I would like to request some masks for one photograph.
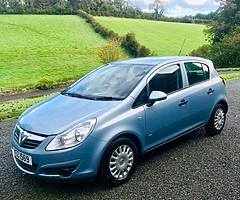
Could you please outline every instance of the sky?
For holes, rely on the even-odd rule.
[[[179,17],[187,15],[194,15],[198,13],[202,13],[206,14],[212,11],[218,10],[219,4],[216,0],[162,0],[162,2],[164,6],[164,15],[169,16],[175,17]],[[155,0],[130,0],[133,4],[142,9],[147,11],[149,7],[149,4],[153,2]]]

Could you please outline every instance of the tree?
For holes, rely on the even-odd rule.
[[[228,67],[236,67],[240,65],[240,53],[239,55],[240,49],[240,0],[220,0],[221,6],[216,13],[217,13],[213,20],[212,24],[210,24],[209,28],[206,32],[208,35],[211,42],[210,45],[205,45],[191,52],[191,55],[200,56],[206,57],[212,60],[217,66]]]
[[[164,12],[164,9],[162,0],[154,0],[154,1],[153,3],[149,5],[149,9],[154,10],[155,19],[157,19],[161,18]]]
[[[207,20],[214,20],[216,16],[217,13],[215,12],[211,12],[207,14],[199,13],[197,13],[194,17],[194,19]]]
[[[80,8],[80,3],[84,4],[85,5],[86,5],[86,1],[82,0],[68,0],[69,6],[71,8],[74,10],[76,10]]]
[[[213,45],[212,50],[212,57],[215,62],[218,66],[224,66],[239,67],[240,63],[240,58],[239,54],[240,50],[240,27],[237,27],[235,31],[231,33],[224,37],[222,41]]]
[[[51,8],[55,6],[58,2],[58,0],[32,0],[33,2],[33,7],[36,8],[42,9]]]
[[[240,0],[220,0],[220,5],[221,5],[217,12],[216,19],[217,20],[213,21],[209,28],[206,32],[208,34],[209,38],[213,43],[220,42],[224,37],[225,36],[232,32],[239,26],[240,26]]]

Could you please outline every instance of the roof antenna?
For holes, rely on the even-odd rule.
[[[178,55],[179,57],[181,55],[183,47],[184,47],[186,40],[186,38],[185,38],[182,45]]]

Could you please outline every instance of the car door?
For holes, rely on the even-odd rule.
[[[210,80],[210,76],[209,67],[205,64],[197,62],[185,62],[184,65],[187,75],[189,87],[188,87],[187,91],[189,95],[190,123],[192,128],[199,126],[202,124],[206,123],[206,119],[207,120],[214,105],[215,91],[215,89]]]
[[[148,79],[147,88],[148,97],[152,91],[159,91],[164,92],[168,95],[167,99],[162,101],[156,102],[153,106],[144,105],[146,122],[147,140],[147,144],[149,147],[154,146],[171,139],[188,129],[189,123],[189,99],[188,95],[183,88],[185,87],[184,78],[184,73],[181,68],[180,64],[174,64],[162,68],[158,71]]]

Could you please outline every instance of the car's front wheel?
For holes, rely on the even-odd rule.
[[[138,160],[139,152],[138,154],[138,149],[135,143],[134,142],[127,138],[118,138],[109,145],[104,154],[101,162],[100,169],[100,177],[105,183],[113,185],[119,185],[124,183],[127,182],[130,178],[136,167]]]
[[[213,136],[221,133],[224,127],[226,119],[226,109],[223,105],[219,104],[214,108],[214,109],[210,119],[208,123],[205,127],[206,131],[208,135]]]

